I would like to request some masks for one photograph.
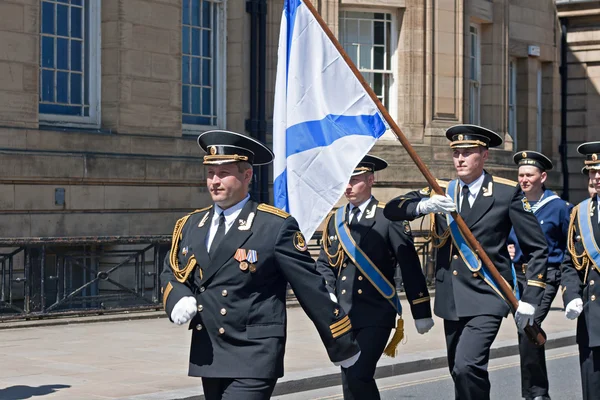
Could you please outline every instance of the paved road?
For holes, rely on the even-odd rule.
[[[377,381],[381,392],[382,400],[405,400],[409,399],[454,400],[454,391],[452,381],[446,368],[430,371],[382,379]],[[553,399],[566,400],[576,400],[581,399],[581,394],[577,347],[571,346],[547,351],[547,363],[550,375],[551,395]],[[520,387],[520,373],[518,356],[497,359],[490,362],[490,374],[492,385],[492,399],[516,400],[521,398]],[[343,398],[341,394],[341,386],[307,392],[303,392],[272,398],[276,400],[338,400]]]

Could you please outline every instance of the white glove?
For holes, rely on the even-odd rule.
[[[196,314],[197,310],[197,305],[196,298],[192,296],[187,296],[180,299],[173,308],[171,315],[171,319],[175,324],[180,325],[184,324],[191,320]]]
[[[335,294],[331,293],[329,293],[330,298],[334,303],[338,303],[337,296],[336,298]]]
[[[423,199],[417,204],[416,211],[422,215],[432,213],[450,213],[456,210],[456,205],[450,196],[447,195],[443,196],[435,194],[428,198]]]
[[[336,366],[340,366],[343,368],[348,368],[355,364],[358,359],[359,359],[361,352],[360,350],[358,353],[351,357],[345,360],[338,362],[334,362],[335,367]]]
[[[426,318],[422,319],[416,319],[415,322],[415,326],[418,333],[421,334],[427,333],[434,325],[434,322],[432,318]]]
[[[565,315],[567,319],[573,320],[579,317],[579,316],[583,310],[583,302],[581,298],[577,298],[570,301],[565,308]]]
[[[520,301],[518,307],[514,315],[514,318],[518,328],[522,330],[528,325],[533,325],[534,319],[534,315],[536,307],[528,303]]]

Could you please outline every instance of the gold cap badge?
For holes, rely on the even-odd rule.
[[[526,153],[525,151],[521,153],[522,157],[523,158],[527,158],[527,151]]]
[[[209,151],[211,155],[215,155],[217,152],[217,150],[215,146],[210,146],[209,149]]]
[[[459,141],[462,141],[464,138],[463,134],[459,134],[457,137],[458,142]]]
[[[598,159],[598,155],[594,153],[594,154],[591,155],[592,162],[593,161],[597,161]]]

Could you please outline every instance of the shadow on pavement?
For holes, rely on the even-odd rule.
[[[5,388],[6,389],[0,389],[0,399],[7,400],[18,400],[27,399],[38,396],[44,396],[55,392],[59,389],[62,389],[72,387],[69,385],[56,384],[52,385],[46,385],[35,387],[28,386],[24,385],[17,385]]]

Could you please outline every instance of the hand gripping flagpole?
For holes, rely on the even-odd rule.
[[[382,115],[394,133],[425,178],[430,186],[437,194],[444,195],[444,192],[437,182],[435,178],[418,155],[406,137],[385,108],[372,89],[367,83],[339,42],[320,15],[316,10],[309,0],[302,0],[318,22],[325,33],[339,52],[363,87],[377,106]],[[488,269],[495,282],[506,299],[510,307],[513,314],[518,307],[518,301],[514,295],[512,289],[500,274],[490,259],[469,229],[462,218],[457,212],[453,212],[452,216],[469,244],[481,259]],[[536,322],[532,325],[527,325],[524,330],[529,340],[534,344],[538,346],[543,346],[546,340],[546,336],[544,332]]]

